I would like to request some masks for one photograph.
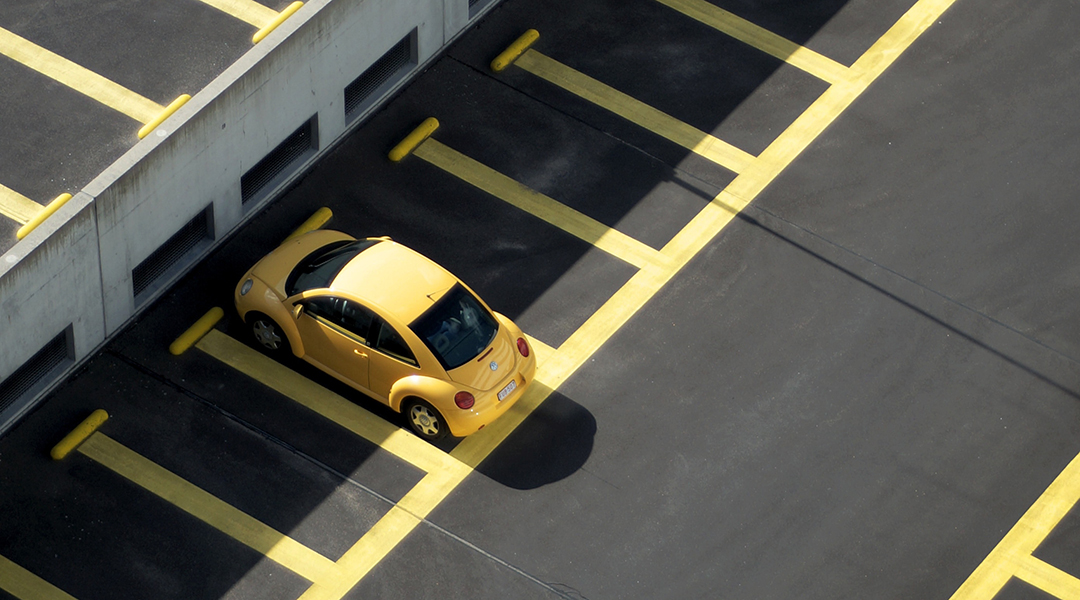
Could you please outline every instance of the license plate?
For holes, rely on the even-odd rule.
[[[499,392],[497,396],[499,401],[503,400],[513,392],[516,388],[516,380],[511,380],[508,385]]]

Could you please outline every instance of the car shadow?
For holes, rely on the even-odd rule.
[[[589,410],[557,391],[551,393],[475,470],[496,482],[516,490],[531,490],[567,478],[582,468],[592,453],[597,426],[596,420]]]

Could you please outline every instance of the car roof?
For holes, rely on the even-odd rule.
[[[422,314],[459,281],[456,277],[434,262],[420,254],[394,241],[383,241],[362,251],[339,272],[330,286],[331,290],[347,293],[362,301],[379,307],[406,324],[410,323]]]

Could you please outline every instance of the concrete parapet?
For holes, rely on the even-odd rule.
[[[142,140],[0,258],[0,434],[52,386],[111,337],[234,229],[239,227],[385,99],[420,70],[496,1],[469,7],[469,0],[310,0],[210,84],[145,133]],[[411,54],[407,63],[377,91],[380,97],[365,100],[355,114],[346,114],[346,88],[394,48],[405,42]],[[243,188],[242,178],[299,133],[310,147],[254,194]],[[34,381],[23,381],[44,347],[56,348],[60,339],[66,355],[45,364],[47,373]],[[161,259],[163,246],[177,249],[171,263],[145,265]]]

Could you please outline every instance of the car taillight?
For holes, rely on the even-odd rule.
[[[475,400],[473,395],[466,391],[461,391],[456,394],[454,400],[457,406],[462,409],[470,409],[474,404]]]
[[[528,357],[530,353],[529,346],[523,338],[518,338],[516,344],[517,342],[517,347],[520,353],[523,357]]]

